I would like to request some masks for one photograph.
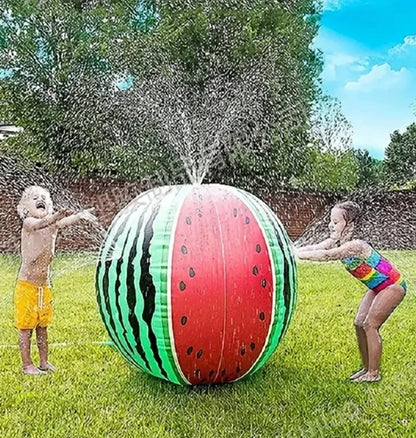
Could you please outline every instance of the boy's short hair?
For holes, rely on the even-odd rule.
[[[336,204],[335,207],[344,210],[344,217],[347,223],[348,224],[354,222],[360,217],[362,210],[360,206],[356,203],[352,201],[347,201]]]
[[[50,192],[46,188],[39,186],[38,186],[33,185],[26,188],[25,189],[22,194],[21,198],[17,207],[17,211],[19,216],[22,220],[26,218],[28,211],[25,205],[32,193],[35,189],[40,189],[46,192],[50,197]]]

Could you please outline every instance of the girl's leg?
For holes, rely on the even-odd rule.
[[[29,374],[36,375],[41,374],[40,370],[34,366],[31,357],[31,343],[32,329],[20,329],[19,332],[19,346],[21,354],[22,362],[22,369],[25,374]]]
[[[371,305],[376,295],[375,292],[369,289],[363,298],[361,302],[358,310],[354,320],[354,324],[361,358],[363,368],[357,372],[350,376],[350,379],[355,379],[360,376],[366,373],[368,369],[368,352],[367,339],[366,334],[364,330],[364,322],[366,319]]]
[[[40,370],[45,371],[55,371],[55,368],[48,361],[48,346],[47,327],[43,327],[37,326],[36,329],[37,345],[39,350],[40,364]]]
[[[382,342],[379,333],[379,329],[388,318],[404,297],[405,293],[402,287],[397,285],[391,285],[376,295],[370,308],[366,319],[364,323],[364,329],[367,337],[368,355],[368,369],[367,373],[357,378],[356,381],[376,381],[380,379],[380,366],[382,350]]]

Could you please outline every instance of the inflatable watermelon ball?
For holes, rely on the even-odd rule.
[[[157,188],[141,194],[117,215],[110,227],[100,253],[96,275],[97,297],[102,318],[112,340],[127,360],[142,370],[155,376],[179,384],[193,385],[232,382],[258,370],[274,352],[287,328],[295,305],[297,273],[289,239],[279,220],[265,204],[251,194],[235,188],[219,185],[186,185]]]

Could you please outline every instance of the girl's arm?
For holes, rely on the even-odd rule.
[[[95,217],[92,213],[93,210],[94,212],[94,208],[89,208],[91,209],[82,210],[76,213],[62,219],[57,222],[58,228],[64,228],[68,226],[77,224],[81,222],[82,219],[87,220],[92,222],[97,220],[96,215]]]
[[[55,213],[47,217],[41,219],[30,217],[23,220],[23,226],[26,230],[31,231],[35,231],[46,228],[57,223],[57,222],[61,220],[72,213],[72,211],[68,209],[60,209]]]
[[[330,249],[335,247],[337,242],[336,240],[331,238],[328,238],[323,241],[317,244],[312,245],[308,245],[300,247],[295,247],[296,252],[300,252],[307,251],[323,249]]]
[[[319,249],[295,252],[298,258],[302,260],[317,261],[324,261],[339,260],[343,258],[357,256],[365,256],[367,252],[368,243],[356,240],[354,241],[347,242],[340,246],[335,248],[327,249]]]

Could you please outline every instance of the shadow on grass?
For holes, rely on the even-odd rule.
[[[274,391],[277,396],[281,389],[290,387],[294,390],[305,382],[309,382],[315,380],[317,387],[320,383],[319,380],[312,379],[307,367],[296,367],[283,364],[269,363],[259,370],[254,374],[232,383],[191,386],[183,386],[164,380],[154,377],[128,364],[129,370],[124,380],[117,382],[126,394],[132,392],[132,388],[136,387],[140,387],[144,390],[155,395],[159,395],[163,394],[168,396],[189,395],[203,397],[207,395],[219,395],[217,396],[245,393],[257,389],[269,391]]]

